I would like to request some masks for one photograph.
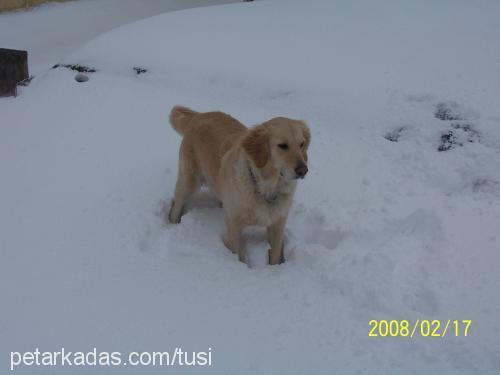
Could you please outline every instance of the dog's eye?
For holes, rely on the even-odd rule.
[[[280,143],[282,144],[278,144],[278,147],[284,150],[287,150],[288,148],[288,144],[284,143]]]
[[[300,148],[303,148],[304,146],[304,142],[303,142],[300,144]]]

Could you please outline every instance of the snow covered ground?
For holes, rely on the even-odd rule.
[[[28,50],[29,56],[30,74],[38,74],[48,69],[65,56],[77,49],[80,45],[105,32],[122,25],[128,23],[164,12],[207,5],[235,2],[237,0],[79,0],[62,3],[46,3],[40,6],[26,10],[4,13],[0,14],[0,46],[4,48],[23,49]]]
[[[212,349],[213,367],[186,368],[132,367],[15,368],[18,373],[119,373],[308,374],[497,374],[500,368],[500,238],[498,234],[500,219],[500,46],[500,4],[496,1],[389,1],[268,0],[171,12],[124,26],[101,35],[65,58],[63,64],[79,64],[97,69],[84,84],[74,81],[75,71],[61,67],[38,75],[16,98],[0,99],[0,158],[1,162],[0,263],[2,371],[7,372],[10,351],[56,350],[151,351]],[[310,173],[300,184],[287,229],[286,264],[266,267],[263,230],[253,228],[246,233],[252,268],[239,263],[219,241],[224,228],[221,209],[204,193],[192,202],[180,225],[166,225],[163,218],[174,190],[180,137],[168,125],[168,112],[174,104],[188,105],[197,110],[224,110],[250,126],[277,115],[306,119],[311,129]],[[370,319],[472,319],[468,337],[368,337]],[[133,67],[148,70],[139,75]]]

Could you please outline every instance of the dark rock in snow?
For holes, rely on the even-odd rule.
[[[87,75],[80,73],[79,73],[75,76],[75,80],[80,83],[85,82],[86,82],[90,79],[89,78]]]

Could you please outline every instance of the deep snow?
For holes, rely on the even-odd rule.
[[[29,51],[29,60],[30,74],[36,75],[45,71],[56,63],[63,57],[77,49],[80,45],[105,32],[124,24],[155,15],[164,12],[200,6],[235,2],[235,0],[92,0],[75,0],[62,3],[47,3],[33,8],[0,14],[0,45],[4,48],[24,49]]]
[[[99,36],[62,61],[97,68],[86,83],[76,83],[75,72],[63,67],[38,75],[19,97],[0,100],[0,152],[2,183],[0,199],[2,318],[0,322],[1,352],[68,348],[74,350],[170,350],[179,345],[188,350],[213,350],[214,367],[196,369],[201,372],[230,373],[495,374],[500,367],[500,305],[499,301],[500,143],[499,75],[500,3],[494,1],[384,2],[270,0],[173,12],[128,25]],[[250,126],[277,115],[306,119],[311,128],[310,173],[300,183],[287,228],[286,264],[266,267],[263,231],[255,228],[246,232],[252,268],[245,267],[219,241],[224,228],[221,209],[204,193],[194,200],[180,225],[165,225],[163,218],[174,188],[180,139],[168,124],[168,113],[173,104],[189,105],[198,110],[223,109]],[[473,319],[469,337],[423,338],[368,338],[371,319]],[[21,373],[68,373],[68,369],[24,368],[15,369]],[[72,373],[109,373],[110,368],[71,368]],[[184,369],[142,367],[138,371],[181,373]],[[120,373],[137,373],[137,368],[120,367]],[[147,69],[138,75],[133,67]]]

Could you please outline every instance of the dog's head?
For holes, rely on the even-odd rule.
[[[281,174],[285,179],[291,179],[304,178],[308,170],[307,163],[308,158],[307,153],[308,147],[310,143],[310,132],[307,126],[303,121],[290,119],[282,117],[276,117],[262,124],[250,129],[249,133],[243,141],[243,147],[248,156],[250,157],[257,168],[263,168],[269,164]]]

